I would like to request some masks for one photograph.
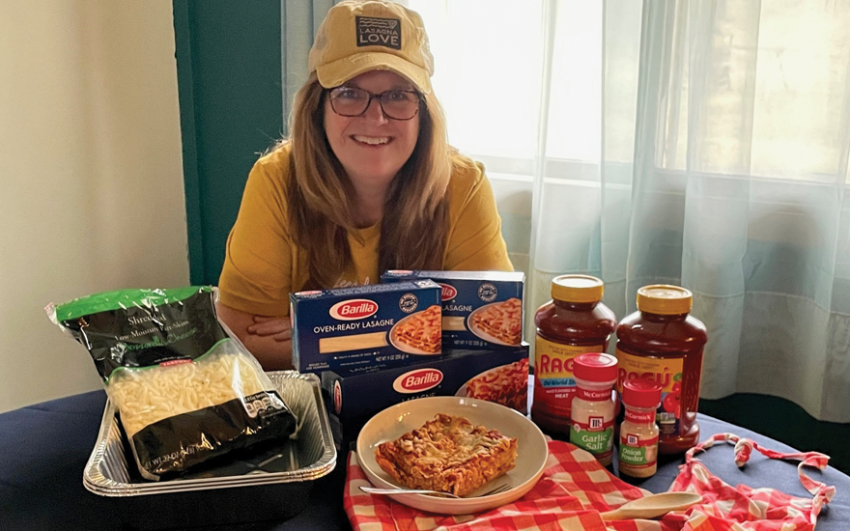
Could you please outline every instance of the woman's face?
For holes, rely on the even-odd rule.
[[[354,117],[341,116],[332,109],[329,93],[324,101],[324,128],[331,148],[355,186],[359,185],[385,187],[389,184],[411,155],[418,140],[420,118],[418,113],[410,120],[396,120],[388,118],[382,111],[378,98],[373,98],[364,114]],[[413,90],[413,86],[394,72],[376,70],[362,74],[350,80],[344,85],[359,88],[374,94],[380,94],[390,90]]]

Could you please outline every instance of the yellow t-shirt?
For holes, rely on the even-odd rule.
[[[289,292],[299,290],[308,282],[307,254],[290,238],[286,196],[289,184],[289,145],[285,144],[259,159],[250,172],[236,222],[228,237],[225,261],[219,282],[222,303],[230,308],[253,315],[286,316],[289,312]],[[492,190],[480,164],[455,165],[447,192],[449,196],[449,234],[442,265],[444,270],[513,270],[501,232],[501,221],[497,212]],[[334,287],[379,283],[378,251],[381,227],[380,222],[372,226],[347,233],[352,260]]]

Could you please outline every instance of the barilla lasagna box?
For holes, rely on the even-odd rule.
[[[434,359],[408,366],[365,373],[350,374],[328,371],[321,373],[322,384],[330,400],[329,408],[342,424],[344,438],[350,440],[368,419],[385,408],[403,401],[432,396],[454,396],[475,398],[499,403],[526,414],[529,377],[528,354],[528,344],[524,343],[511,349],[471,350],[456,350]]]
[[[426,358],[439,357],[441,353],[441,287],[426,279],[395,284],[374,285],[337,289],[290,293],[290,313],[292,324],[293,365],[301,372],[318,372],[326,370],[357,372],[411,364]]]
[[[524,272],[466,271],[425,271],[389,270],[381,276],[382,284],[417,279],[430,279],[441,285],[443,342],[443,349],[479,349],[510,348],[519,346],[522,340]]]

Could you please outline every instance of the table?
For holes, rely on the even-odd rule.
[[[111,499],[89,493],[82,485],[83,470],[94,445],[105,402],[105,392],[96,391],[39,404],[0,414],[0,527],[1,531],[113,530],[120,529]],[[286,522],[267,522],[215,528],[236,531],[258,531],[350,529],[342,505],[345,457],[340,454],[335,472],[315,482],[307,509]],[[740,483],[778,488],[790,494],[805,497],[809,496],[798,481],[795,466],[754,454],[744,471],[738,470],[733,461],[732,445],[723,445],[710,450],[701,457],[713,473],[733,485]],[[850,528],[850,477],[830,467],[822,474],[813,470],[810,475],[837,487],[837,495],[818,520],[817,531],[845,531]],[[766,447],[781,451],[793,451],[790,447],[750,431],[701,414],[699,420],[704,437],[714,433],[729,432],[753,439]],[[639,485],[653,492],[666,492],[684,458],[663,458],[657,474]],[[226,502],[226,491],[210,491],[210,496],[220,496]],[[150,496],[151,510],[156,510],[155,496]]]

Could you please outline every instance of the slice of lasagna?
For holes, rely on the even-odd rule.
[[[517,439],[504,436],[496,430],[489,430],[483,426],[475,426],[467,418],[438,413],[433,420],[393,441],[383,443],[376,448],[375,457],[380,467],[398,483],[409,488],[435,490],[465,496],[491,480],[505,474],[514,467],[517,454]]]
[[[519,345],[521,341],[522,329],[522,301],[517,298],[511,298],[503,302],[491,305],[482,311],[474,314],[473,323],[477,329],[509,345]]]
[[[486,372],[471,380],[467,385],[466,396],[498,403],[517,410],[525,414],[527,410],[528,374],[528,359],[526,358],[510,364],[501,366]]]
[[[393,331],[395,342],[408,346],[427,353],[440,353],[442,332],[441,321],[441,306],[433,305],[423,311],[412,315],[397,325]]]

